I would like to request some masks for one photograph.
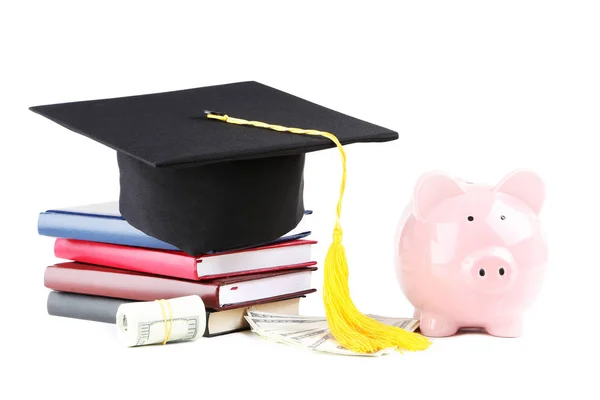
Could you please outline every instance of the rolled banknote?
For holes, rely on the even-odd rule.
[[[123,304],[118,308],[116,316],[116,323],[120,342],[129,347],[157,344],[164,344],[177,341],[193,340],[202,336],[206,326],[206,318],[205,305],[199,296],[194,295],[170,299],[164,299],[148,302],[138,302]]]

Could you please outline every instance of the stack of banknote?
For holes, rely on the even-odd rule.
[[[395,349],[384,349],[376,353],[366,354],[357,353],[344,348],[334,339],[329,330],[325,317],[300,316],[296,315],[285,315],[249,310],[245,317],[251,327],[252,331],[263,337],[274,341],[297,346],[312,350],[344,355],[378,356],[390,353]],[[396,326],[411,332],[418,328],[419,320],[414,318],[397,318],[369,315],[370,317],[388,325]]]

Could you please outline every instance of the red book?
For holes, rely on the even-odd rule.
[[[295,297],[316,291],[311,286],[311,274],[318,268],[312,267],[275,271],[268,273],[242,275],[200,282],[173,278],[74,262],[67,262],[46,267],[43,284],[51,290],[141,301],[149,301],[193,295],[201,296],[207,309],[220,310],[241,307],[261,301],[276,301],[286,298]]]
[[[55,256],[63,259],[134,271],[192,280],[200,280],[285,269],[293,269],[317,264],[311,258],[312,245],[317,241],[301,240],[296,240],[265,246],[235,251],[204,255],[197,257],[178,251],[162,250],[60,238],[55,241]]]

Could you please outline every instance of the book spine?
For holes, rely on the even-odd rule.
[[[116,312],[120,305],[131,302],[131,300],[120,299],[61,292],[53,291],[49,293],[47,301],[47,310],[49,315],[100,322],[116,324]]]
[[[38,218],[38,232],[40,235],[58,238],[65,238],[130,246],[169,250],[177,250],[176,247],[147,235],[133,227],[123,219],[115,218],[94,217],[85,215],[66,214],[58,213],[41,213]]]
[[[198,279],[196,258],[183,253],[111,244],[95,242],[58,238],[55,243],[54,250],[56,257],[91,264],[106,266],[120,269],[179,278],[193,280]]]
[[[204,302],[207,309],[216,310],[220,308],[217,293],[218,285],[209,283],[205,284],[197,282],[179,280],[132,273],[111,272],[92,268],[75,268],[48,266],[44,275],[44,285],[51,290],[141,301],[153,301],[159,299],[166,299],[194,295],[200,296]]]

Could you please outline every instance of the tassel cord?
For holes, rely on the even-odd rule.
[[[339,150],[342,160],[342,177],[339,197],[336,208],[336,220],[333,232],[333,239],[326,256],[324,266],[324,274],[323,297],[328,325],[333,336],[344,348],[360,353],[371,353],[390,348],[400,351],[405,350],[413,351],[426,349],[431,344],[427,338],[414,332],[409,332],[401,328],[384,324],[361,313],[351,300],[348,281],[349,277],[348,266],[345,251],[342,242],[343,234],[340,221],[342,208],[342,201],[345,190],[347,173],[346,164],[346,154],[337,137],[328,132],[309,129],[292,128],[256,121],[249,121],[216,113],[206,112],[208,118],[239,125],[246,125],[278,131],[325,137],[332,141]]]

